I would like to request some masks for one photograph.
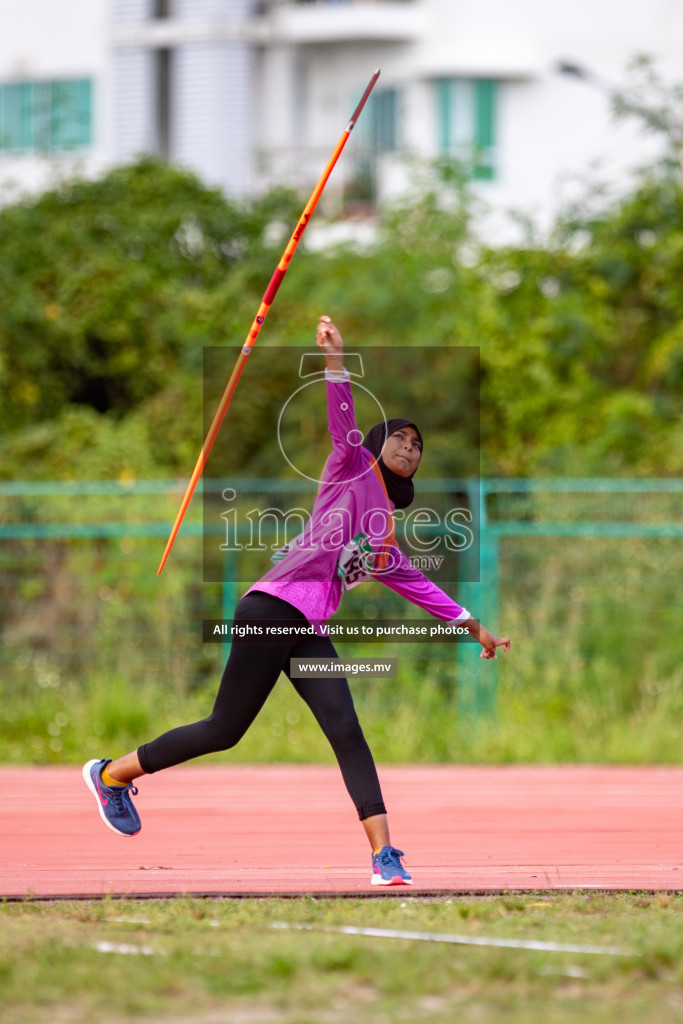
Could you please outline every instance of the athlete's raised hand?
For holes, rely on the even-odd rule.
[[[316,344],[325,354],[328,371],[336,372],[343,371],[343,342],[340,332],[328,316],[322,315],[319,320],[316,333]]]

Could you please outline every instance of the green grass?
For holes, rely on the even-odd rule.
[[[0,1020],[9,1024],[32,1024],[49,1020],[73,1024],[138,1020],[181,1024],[215,1024],[220,1021],[262,1024],[340,1024],[356,1018],[382,1024],[404,1021],[450,1024],[453,1020],[518,1024],[560,1024],[574,1021],[679,1023],[683,1007],[683,897],[674,895],[551,895],[540,893],[478,899],[393,897],[372,899],[211,900],[188,898],[165,901],[35,902],[0,904]],[[337,934],[322,929],[347,925],[364,926],[492,938],[499,937],[622,947],[630,951],[623,956],[494,948]],[[313,925],[313,930],[274,929],[276,923]]]

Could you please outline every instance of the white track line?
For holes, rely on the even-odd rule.
[[[133,944],[121,943],[114,943],[107,941],[99,941],[91,945],[91,948],[100,953],[126,955],[156,955],[157,951],[152,946],[142,946]]]
[[[611,946],[600,946],[580,944],[567,944],[534,940],[477,937],[449,934],[374,928],[363,928],[351,926],[317,926],[309,924],[293,924],[276,922],[271,924],[272,928],[316,931],[383,938],[391,938],[487,947],[496,947],[554,952],[582,953],[621,956],[637,955],[632,950]]]

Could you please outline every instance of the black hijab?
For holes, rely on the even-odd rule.
[[[411,477],[403,477],[395,473],[386,467],[381,457],[381,450],[387,438],[402,427],[411,426],[416,430],[421,446],[423,442],[419,428],[410,420],[399,418],[394,418],[384,422],[378,423],[369,430],[363,441],[363,445],[376,459],[384,480],[388,495],[397,509],[404,509],[410,505],[414,497],[414,488]]]

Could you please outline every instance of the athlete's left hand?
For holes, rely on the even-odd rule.
[[[511,643],[510,638],[498,638],[482,627],[479,641],[483,648],[480,657],[487,659],[497,659],[496,648],[501,646],[506,654],[510,649]]]
[[[476,620],[471,617],[464,624],[469,633],[479,642],[483,649],[480,656],[481,658],[490,659],[497,659],[496,648],[501,646],[505,652],[509,651],[511,644],[510,639],[506,637],[502,638],[496,637],[491,633]]]

